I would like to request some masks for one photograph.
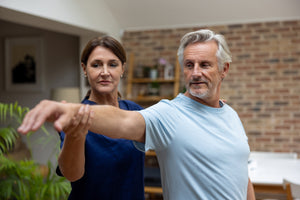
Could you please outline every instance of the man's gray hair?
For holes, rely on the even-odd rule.
[[[217,44],[218,46],[218,50],[216,54],[218,61],[218,66],[220,71],[222,71],[225,63],[229,63],[232,62],[231,55],[231,53],[229,49],[225,39],[223,35],[217,34],[210,30],[205,29],[201,29],[203,30],[200,30],[188,33],[183,36],[180,42],[180,45],[177,53],[179,62],[182,68],[183,68],[183,54],[186,47],[190,44],[192,44],[200,42],[205,42],[214,40]]]

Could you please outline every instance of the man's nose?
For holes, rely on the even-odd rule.
[[[200,64],[195,64],[193,70],[192,75],[195,76],[201,76],[202,74],[202,68],[198,65]]]

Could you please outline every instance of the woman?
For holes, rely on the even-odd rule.
[[[68,200],[78,199],[83,200],[105,199],[126,200],[144,199],[144,182],[143,178],[144,158],[144,154],[135,148],[132,141],[121,139],[113,139],[88,131],[90,119],[88,115],[84,114],[82,118],[78,119],[78,123],[84,124],[87,126],[70,127],[65,130],[66,134],[62,132],[60,134],[62,149],[58,159],[58,163],[59,167],[57,171],[67,178],[71,182],[72,190]],[[83,51],[81,58],[81,64],[82,68],[91,88],[82,103],[91,105],[96,104],[101,104],[112,105],[127,110],[140,110],[143,108],[131,101],[125,100],[121,100],[118,90],[118,85],[123,75],[126,61],[126,54],[121,44],[112,37],[106,36],[107,37],[97,38],[90,40]],[[83,110],[78,112],[84,112]]]

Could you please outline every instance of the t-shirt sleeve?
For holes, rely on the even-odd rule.
[[[171,142],[174,135],[176,126],[174,118],[176,118],[176,114],[175,110],[172,105],[171,101],[167,100],[163,100],[158,103],[154,105],[143,110],[139,111],[144,118],[146,124],[145,139],[145,152],[151,149],[158,151],[168,146]]]

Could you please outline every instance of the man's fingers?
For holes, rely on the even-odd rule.
[[[39,129],[45,121],[47,117],[45,113],[45,112],[41,114],[37,117],[38,113],[41,113],[41,111],[40,111],[42,106],[40,104],[37,106],[32,110],[28,112],[25,116],[23,121],[21,125],[18,129],[18,133],[19,132],[22,134],[26,134],[31,131],[35,131]]]
[[[47,100],[43,100],[34,108],[28,113],[26,115],[21,125],[18,129],[18,130],[21,134],[25,134],[31,131],[35,131],[39,129],[43,124],[45,121],[54,122],[54,126],[57,131],[62,131],[63,128],[69,126],[69,123],[71,123],[74,116],[78,111],[79,106],[78,108],[75,104],[61,103]]]
[[[28,133],[31,126],[32,120],[31,122],[30,117],[31,111],[27,113],[24,118],[22,123],[17,130],[18,130],[19,133],[24,134]]]

